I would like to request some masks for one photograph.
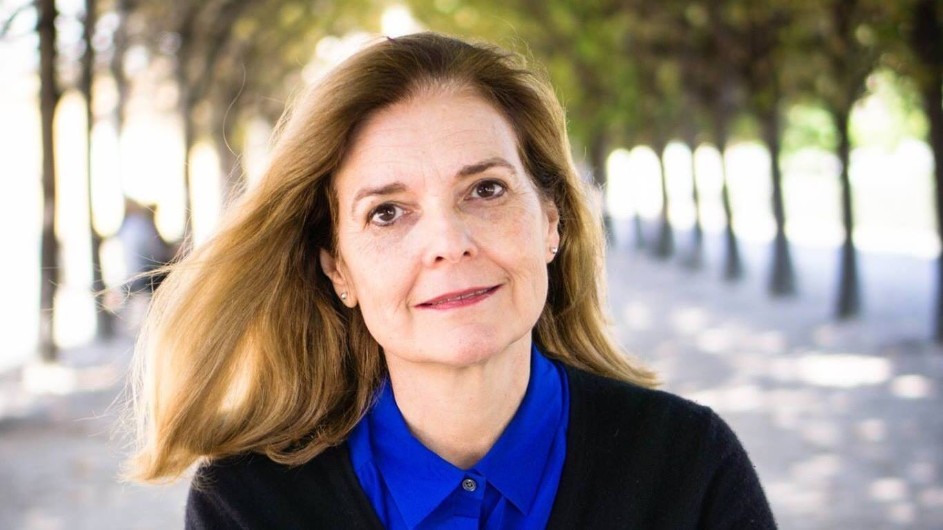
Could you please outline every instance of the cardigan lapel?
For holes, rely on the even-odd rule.
[[[342,512],[337,520],[332,522],[331,528],[341,528],[357,530],[385,530],[365,493],[360,485],[352,466],[347,442],[325,452],[324,456],[329,457],[331,461],[325,466],[328,476],[328,480],[338,497],[338,506]]]
[[[565,364],[570,394],[570,406],[568,422],[566,454],[557,494],[553,504],[547,528],[553,530],[566,530],[580,527],[581,511],[587,505],[585,498],[590,490],[587,483],[590,477],[596,476],[593,468],[597,461],[591,456],[592,425],[589,419],[592,415],[584,390],[587,382],[583,380],[586,374]]]

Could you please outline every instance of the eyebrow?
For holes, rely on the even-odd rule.
[[[466,165],[457,172],[456,177],[464,177],[482,173],[493,167],[505,167],[515,173],[515,169],[511,163],[501,157],[492,157],[474,164]]]
[[[509,169],[512,173],[516,173],[514,166],[502,157],[493,157],[462,167],[455,175],[457,179],[475,175],[482,173],[494,167],[503,167]],[[362,188],[356,193],[352,202],[352,213],[357,204],[364,199],[373,196],[379,196],[395,194],[406,190],[407,188],[405,184],[401,182],[394,182],[377,187],[372,187]]]
[[[388,195],[405,191],[406,185],[400,182],[394,182],[383,186],[370,188],[363,188],[358,191],[354,198],[353,203],[355,205],[363,199],[372,196],[381,195]]]

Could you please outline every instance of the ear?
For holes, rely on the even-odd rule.
[[[355,292],[351,283],[348,279],[349,275],[347,272],[342,259],[336,258],[327,250],[322,248],[319,252],[319,259],[321,268],[324,273],[331,281],[334,287],[336,293],[341,302],[348,307],[354,307],[357,305]],[[340,296],[346,293],[346,299]]]
[[[551,248],[559,248],[560,243],[559,224],[560,217],[558,208],[553,201],[547,201],[544,205],[544,211],[548,221],[546,238],[547,246],[547,263],[552,262],[556,254],[550,251]]]

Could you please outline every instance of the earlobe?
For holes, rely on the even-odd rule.
[[[545,207],[548,222],[547,233],[547,240],[549,252],[547,262],[550,263],[554,258],[558,251],[560,243],[559,224],[559,212],[555,204],[550,201]]]
[[[329,252],[325,249],[320,249],[319,256],[319,260],[321,268],[324,273],[331,281],[338,296],[345,305],[352,307],[356,305],[356,301],[351,291],[351,287],[342,272],[337,259]]]

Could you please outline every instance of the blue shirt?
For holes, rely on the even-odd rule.
[[[392,530],[406,529],[415,530],[438,528],[461,529],[541,529],[546,527],[556,493],[565,457],[569,402],[566,374],[560,365],[547,359],[534,346],[531,356],[531,374],[523,400],[511,421],[489,452],[476,464],[466,471],[456,467],[425,447],[410,432],[398,408],[389,381],[383,384],[376,404],[352,432],[348,440],[353,467],[361,485],[384,526]]]

